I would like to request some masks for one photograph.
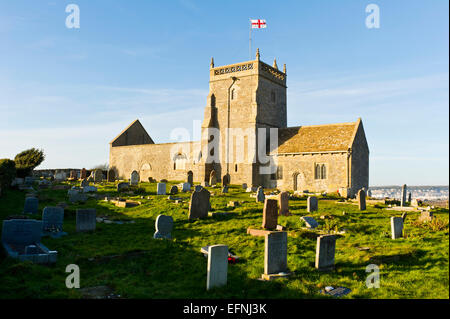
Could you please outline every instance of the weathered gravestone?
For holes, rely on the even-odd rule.
[[[401,194],[401,206],[405,206],[406,204],[407,189],[407,185],[405,183],[402,187]]]
[[[80,173],[80,179],[86,179],[87,177],[87,170],[84,168],[83,167]]]
[[[70,173],[69,177],[74,180],[77,179],[77,172],[75,170],[71,170]]]
[[[107,181],[110,182],[115,182],[116,177],[115,170],[111,168],[111,169],[108,170],[107,177]]]
[[[287,232],[281,231],[277,232],[270,232],[265,235],[265,243],[264,266],[264,273],[261,279],[270,280],[273,275],[277,275],[281,273],[285,273],[288,271],[287,264]]]
[[[42,221],[27,219],[12,219],[3,221],[2,236],[2,244],[8,256],[21,260],[28,260],[37,263],[52,263],[56,262],[57,256],[57,251],[51,251],[41,243],[42,227]]]
[[[228,186],[230,183],[230,176],[229,174],[225,174],[222,179],[222,185],[224,186]]]
[[[421,211],[421,213],[419,217],[419,221],[422,222],[431,222],[433,220],[434,216],[433,217],[433,212],[427,211]]]
[[[403,218],[399,217],[391,217],[391,235],[392,239],[394,239],[401,238],[403,234]]]
[[[307,200],[307,212],[313,212],[318,210],[318,201],[317,197],[313,196],[309,196]]]
[[[164,183],[157,183],[157,195],[166,195],[166,184]]]
[[[228,186],[223,186],[222,191],[222,193],[228,193]]]
[[[197,190],[192,193],[189,205],[189,220],[200,218],[203,218],[208,216],[208,212],[210,208],[210,193],[207,189],[203,188],[200,189],[202,190],[197,191]]]
[[[128,190],[130,185],[128,184],[130,183],[125,182],[121,182],[117,184],[117,192],[122,192]]]
[[[358,191],[357,196],[359,210],[364,211],[362,210],[366,210],[366,196],[365,191],[361,189],[361,190]]]
[[[188,184],[193,185],[194,181],[193,180],[193,175],[192,171],[189,171],[187,175],[187,183],[190,183]]]
[[[93,186],[88,186],[90,185],[83,187],[83,193],[93,192],[97,192],[97,187]]]
[[[67,233],[63,231],[64,209],[61,207],[45,207],[42,214],[43,230],[42,236],[49,236],[53,238],[58,238],[62,236],[67,235]]]
[[[209,181],[209,185],[213,186],[217,184],[217,179],[215,170],[212,170],[210,174]]]
[[[187,183],[183,183],[182,186],[182,192],[187,192],[191,190],[191,187],[192,183],[191,185],[188,181]]]
[[[67,176],[65,172],[61,171],[57,172],[56,171],[54,178],[58,181],[62,181],[67,179]]]
[[[140,180],[140,177],[138,172],[134,170],[131,174],[130,177],[130,185],[135,186],[137,186]]]
[[[300,218],[306,223],[307,228],[315,229],[314,228],[318,227],[319,224],[318,223],[315,219],[309,216],[304,216]]]
[[[247,188],[247,184],[245,183],[242,184],[242,189],[246,190]]]
[[[263,218],[262,227],[265,229],[270,229],[268,230],[276,229],[277,226],[278,212],[277,200],[273,199],[265,199],[263,211]]]
[[[330,270],[334,269],[335,259],[335,255],[336,235],[322,235],[317,238],[316,254],[315,263],[315,268],[321,270]]]
[[[38,212],[38,204],[39,202],[37,198],[35,197],[28,197],[25,199],[24,212],[25,213],[30,214],[34,214]]]
[[[95,183],[99,183],[103,181],[103,173],[101,169],[98,169],[94,170],[94,176],[93,174],[94,182]]]
[[[156,230],[154,234],[153,238],[157,239],[161,238],[166,239],[171,239],[171,232],[173,228],[173,218],[170,216],[163,215],[159,215],[156,220],[155,223],[155,228]]]
[[[89,180],[88,182],[87,178],[86,178],[82,179],[82,180],[80,184],[80,187],[84,187],[89,186]]]
[[[77,209],[76,212],[76,232],[94,231],[96,227],[96,210],[94,209]]]
[[[278,194],[278,198],[279,210],[280,208],[279,214],[283,216],[287,216],[291,215],[289,211],[289,192],[284,191]]]
[[[408,192],[408,201],[410,204],[412,200],[412,196],[411,192]]]
[[[83,202],[87,201],[87,195],[86,195],[82,193],[77,189],[71,189],[69,190],[68,191],[69,201],[72,203],[79,202]]]
[[[207,291],[215,287],[225,286],[227,283],[228,259],[228,246],[224,245],[213,245],[208,247],[208,253],[207,276]]]
[[[258,186],[256,197],[256,202],[264,202],[265,200],[265,196],[264,191],[262,186],[260,186],[259,188]]]
[[[170,194],[171,194],[173,195],[178,193],[178,187],[175,185],[173,185],[170,190]]]

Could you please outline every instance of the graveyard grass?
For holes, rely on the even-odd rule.
[[[183,203],[177,204],[167,199],[168,195],[156,195],[156,183],[140,183],[141,194],[120,195],[124,198],[140,201],[140,206],[129,208],[119,208],[100,199],[90,198],[83,204],[69,204],[66,190],[39,189],[39,213],[31,216],[40,220],[44,206],[54,206],[65,200],[69,206],[65,209],[64,230],[69,234],[59,239],[43,238],[42,242],[51,250],[58,250],[58,260],[56,264],[48,266],[22,262],[6,257],[3,248],[0,257],[0,298],[83,298],[80,289],[67,289],[65,283],[68,274],[65,270],[68,264],[77,264],[80,268],[80,288],[106,285],[122,298],[332,298],[318,292],[326,286],[351,288],[352,292],[344,298],[449,298],[449,264],[448,209],[437,209],[433,211],[439,222],[432,225],[417,223],[418,213],[408,213],[404,228],[406,237],[395,240],[390,239],[390,216],[400,216],[401,212],[383,210],[384,205],[367,205],[367,211],[359,212],[356,204],[338,202],[336,196],[320,197],[319,211],[307,214],[305,197],[289,201],[291,217],[279,217],[278,224],[286,226],[288,231],[288,266],[293,275],[267,283],[259,280],[264,269],[264,237],[255,237],[245,234],[248,227],[261,227],[263,203],[258,203],[239,187],[231,185],[227,194],[221,194],[220,187],[207,189],[216,195],[211,197],[212,212],[229,212],[225,215],[189,222],[187,218],[190,193],[180,193],[174,196],[182,198]],[[313,216],[320,224],[319,229],[346,230],[345,234],[339,236],[336,243],[336,266],[333,272],[318,272],[314,267],[317,232],[304,229],[300,216]],[[228,265],[228,286],[206,291],[207,259],[199,252],[202,246],[225,243],[234,254],[242,257],[238,263]],[[98,215],[117,220],[134,220],[135,224],[110,224],[98,223],[95,233],[75,233],[75,212],[77,208],[95,208]],[[7,190],[0,199],[0,219],[4,220],[7,216],[21,214],[26,193],[16,190]],[[155,218],[160,214],[171,215],[174,220],[173,240],[153,240]],[[366,268],[371,263],[380,267],[380,288],[366,288]],[[115,183],[102,183],[97,194],[117,196]],[[230,200],[245,202],[236,208],[226,207]],[[332,216],[332,219],[319,219],[323,215]],[[167,190],[176,182],[168,182]],[[371,250],[358,250],[367,246]],[[73,186],[79,183],[64,182]]]

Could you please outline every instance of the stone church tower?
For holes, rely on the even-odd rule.
[[[264,179],[267,179],[269,174],[261,174],[260,169],[261,163],[267,162],[267,159],[258,155],[258,145],[263,151],[270,143],[270,128],[283,128],[287,126],[286,84],[286,67],[280,72],[275,59],[272,66],[261,61],[258,48],[255,60],[223,66],[215,67],[212,59],[210,67],[210,73],[209,92],[202,125],[202,139],[201,143],[202,157],[199,170],[203,176],[203,180],[208,181],[210,172],[214,169],[217,175],[221,177],[228,175],[232,184],[248,183],[254,185],[264,184]],[[262,137],[264,145],[260,145],[258,138],[262,131],[261,129],[265,129],[266,138]],[[214,140],[221,143],[208,147],[208,143]]]

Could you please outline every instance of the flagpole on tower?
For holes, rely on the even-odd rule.
[[[252,37],[252,22],[250,18],[249,20],[250,23],[249,28],[249,60],[251,60],[252,53],[251,49]]]

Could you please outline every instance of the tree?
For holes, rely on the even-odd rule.
[[[16,169],[14,161],[13,161],[9,159],[0,159],[0,187],[5,188],[9,188],[12,182],[16,175]]]
[[[45,157],[43,150],[32,148],[27,150],[23,151],[15,156],[15,161],[17,172],[17,177],[24,177],[29,175],[34,168],[38,166],[44,161]]]

